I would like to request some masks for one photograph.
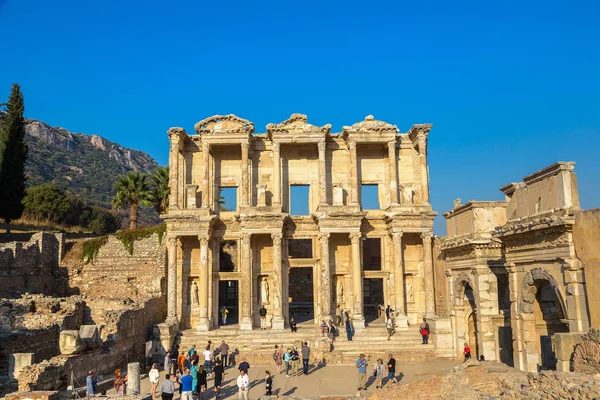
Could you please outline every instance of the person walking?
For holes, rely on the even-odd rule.
[[[228,366],[229,354],[230,347],[226,344],[225,340],[222,340],[222,342],[220,346],[220,354],[222,363],[222,367],[225,368]]]
[[[332,320],[329,320],[328,325],[328,338],[330,342],[330,345],[333,345],[334,340],[337,333],[337,330]]]
[[[216,398],[218,400],[220,399],[220,391],[225,374],[224,368],[220,360],[217,360],[213,369],[213,375],[214,383]]]
[[[89,400],[90,397],[94,397],[97,390],[97,379],[94,375],[94,371],[90,370],[86,378],[86,394]],[[154,393],[153,396],[154,398]]]
[[[240,369],[240,374],[237,379],[237,385],[239,390],[238,399],[243,400],[248,400],[249,380],[248,375],[244,372],[245,371]]]
[[[265,371],[266,376],[265,379],[265,383],[266,391],[265,395],[268,396],[272,396],[273,379],[270,373],[270,371],[266,370],[268,371]]]
[[[203,353],[204,361],[204,368],[208,373],[212,373],[211,366],[212,357],[212,353],[210,349],[210,345],[207,345],[206,349]]]
[[[383,375],[385,367],[385,366],[382,359],[378,359],[377,362],[374,367],[374,375],[376,378],[376,389],[378,389],[382,387]]]
[[[192,383],[192,394],[197,395],[199,391],[198,388],[198,370],[199,372],[198,360],[192,361],[192,365],[190,369],[190,377],[191,375],[193,380]]]
[[[172,368],[171,375],[174,375],[179,367],[179,345],[175,345],[172,350],[171,352],[171,356]]]
[[[284,354],[283,360],[284,360],[286,375],[286,377],[290,377],[289,373],[291,360],[291,349],[288,348]]]
[[[354,329],[351,318],[349,316],[347,312],[346,327],[347,339],[348,341],[352,341],[352,338],[354,333]]]
[[[180,400],[193,400],[193,378],[190,374],[190,369],[186,368],[184,371],[183,376],[179,379],[181,387],[181,395]]]
[[[428,344],[428,342],[429,332],[430,332],[428,323],[427,323],[425,318],[424,318],[422,323],[420,326],[420,332],[422,336],[422,344]]]
[[[393,384],[398,384],[398,382],[395,376],[396,370],[396,361],[393,357],[393,354],[389,353],[389,359],[386,365],[386,367],[388,371],[388,382],[392,380]]]
[[[227,306],[223,306],[220,311],[222,323],[222,325],[226,325],[227,321],[227,317],[229,312],[226,307]]]
[[[238,370],[243,370],[246,375],[248,374],[248,369],[249,371],[250,366],[245,357],[243,357],[241,362],[238,367]]]
[[[388,303],[388,305],[385,310],[386,316],[386,320],[390,318],[394,315],[393,314],[394,311]]]
[[[192,355],[193,356],[196,351],[196,344],[193,344],[189,351],[188,352],[191,358]]]
[[[466,343],[464,343],[464,347],[463,351],[464,357],[464,361],[462,362],[466,362],[467,360],[471,359],[471,350],[468,344]]]
[[[393,318],[388,318],[386,324],[386,328],[388,333],[388,337],[387,340],[391,340],[391,336],[395,333],[394,323],[392,319]]]
[[[171,376],[168,372],[165,377],[165,380],[162,381],[160,385],[160,391],[162,400],[172,400],[174,395],[175,389],[174,383],[171,379]]]
[[[356,367],[358,370],[358,390],[366,390],[366,385],[367,379],[366,374],[368,363],[368,362],[365,358],[365,354],[361,353],[358,360],[356,362]]]
[[[198,384],[197,391],[200,395],[200,399],[202,400],[203,398],[204,393],[207,389],[207,372],[205,368],[201,365],[200,364],[197,376],[198,380]]]
[[[301,351],[302,354],[303,372],[306,376],[308,373],[309,367],[310,353],[310,349],[308,345],[308,342],[304,342]]]
[[[292,318],[294,317],[290,318],[289,324],[291,332],[295,333],[296,331],[297,333],[297,324],[294,318]]]
[[[160,374],[159,372],[156,364],[152,364],[152,367],[148,374],[148,376],[151,386],[151,394],[153,400],[156,396],[156,391],[158,387]]]
[[[281,368],[283,361],[282,346],[281,348],[277,345],[275,345],[275,350],[273,355],[273,359],[277,369],[278,374],[281,374]]]
[[[261,330],[265,330],[266,328],[266,319],[267,311],[264,305],[264,303],[259,310],[260,322]]]

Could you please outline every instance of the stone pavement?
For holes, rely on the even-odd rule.
[[[286,378],[284,374],[277,375],[274,365],[252,366],[249,371],[249,375],[251,382],[251,387],[249,394],[251,400],[259,399],[265,393],[264,386],[264,371],[269,370],[274,376],[274,394],[300,398],[326,396],[340,396],[344,398],[356,395],[357,377],[356,367],[349,365],[336,365],[311,366],[308,375]],[[397,374],[401,376],[400,383],[404,384],[447,371],[461,362],[457,361],[436,360],[417,363],[398,363]],[[236,368],[232,367],[227,369],[222,392],[222,399],[237,399],[237,389],[236,380],[239,372]],[[371,372],[373,363],[369,363],[368,372],[368,390],[362,394],[366,397],[375,391],[375,382]],[[215,399],[212,383],[213,379],[209,379],[208,385],[209,389],[203,400]],[[149,381],[146,377],[141,383],[141,390],[142,394],[150,393]],[[165,373],[161,372],[161,382],[164,378]],[[174,400],[179,398],[177,393]]]

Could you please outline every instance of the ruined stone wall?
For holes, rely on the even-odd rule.
[[[0,245],[0,297],[13,297],[25,292],[51,294],[56,294],[57,285],[56,280],[56,275],[62,255],[64,244],[63,234],[40,232],[33,235],[28,242],[12,242]]]
[[[590,326],[596,327],[600,326],[600,209],[591,209],[593,210],[580,211],[575,213],[575,224],[573,230],[573,238],[577,257],[580,261],[584,270],[587,293],[588,307],[590,315]]]
[[[106,321],[113,321],[112,326],[106,326],[109,331],[114,330],[109,340],[105,341],[102,348],[68,356],[56,356],[46,362],[32,365],[24,368],[21,372],[19,379],[19,390],[55,390],[61,388],[65,388],[68,384],[70,370],[72,369],[79,386],[84,383],[88,369],[94,369],[98,375],[110,375],[116,367],[124,368],[128,362],[138,361],[144,363],[146,346],[145,342],[152,339],[152,326],[163,320],[166,314],[164,301],[157,298],[152,299],[126,310],[107,310]]]
[[[440,317],[449,317],[449,298],[446,271],[446,263],[441,250],[440,251],[439,243],[440,239],[436,237],[433,242],[433,262],[434,268],[435,290],[436,314]]]

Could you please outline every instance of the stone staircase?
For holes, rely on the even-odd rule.
[[[221,328],[207,332],[199,332],[195,330],[188,330],[180,332],[177,342],[183,350],[187,350],[195,343],[196,348],[202,350],[210,339],[217,346],[224,340],[230,346],[235,358],[234,363],[240,357],[246,357],[249,362],[256,364],[272,363],[272,355],[274,351],[275,345],[282,345],[286,348],[296,346],[300,347],[302,342],[307,341],[311,349],[311,354],[313,361],[330,363],[351,364],[355,362],[361,352],[371,357],[372,362],[381,357],[385,361],[391,352],[399,362],[408,361],[422,361],[435,358],[435,349],[432,343],[423,346],[421,337],[417,327],[399,328],[389,341],[386,328],[383,324],[372,324],[355,334],[352,341],[347,340],[345,330],[340,330],[340,334],[335,340],[331,348],[327,339],[322,337],[319,327],[312,324],[301,324],[297,333],[292,333],[289,329],[283,330],[267,330],[239,331],[237,326]]]

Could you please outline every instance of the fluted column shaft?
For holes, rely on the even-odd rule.
[[[329,246],[329,241],[330,233],[321,233],[319,236],[321,248],[321,319],[331,319],[332,314],[331,311],[331,290],[330,273]]]
[[[424,261],[423,259],[424,273],[425,299],[426,307],[426,316],[435,316],[435,304],[434,281],[434,276],[432,256],[432,232],[425,232],[421,234],[423,243],[423,247]]]
[[[394,269],[394,281],[396,297],[396,311],[403,315],[406,313],[405,306],[404,276],[404,265],[402,243],[402,239],[403,233],[394,233],[393,235],[395,268]]]
[[[242,252],[241,278],[240,283],[241,312],[240,327],[241,330],[252,330],[253,326],[251,313],[252,295],[252,258],[251,237],[248,233],[241,237],[242,244],[241,248]]]
[[[272,205],[277,208],[281,208],[281,162],[280,147],[280,143],[273,143],[273,196]]]
[[[273,276],[272,280],[273,286],[273,316],[272,329],[284,329],[284,321],[282,303],[283,292],[282,275],[282,239],[283,235],[281,233],[271,234],[273,245]]]
[[[199,297],[200,317],[197,329],[201,331],[206,331],[210,329],[208,315],[208,299],[209,281],[208,272],[209,268],[208,263],[208,250],[209,236],[202,235],[198,237],[200,244],[200,255],[199,278]]]
[[[355,327],[360,326],[364,326],[363,303],[363,282],[361,260],[361,250],[360,245],[361,237],[361,233],[351,233],[350,236],[351,241],[352,263],[353,294],[354,313],[353,318]]]
[[[397,169],[396,146],[396,141],[391,141],[393,142],[388,142],[389,174],[390,182],[389,186],[390,194],[390,200],[391,204],[396,205],[398,204],[398,187],[397,174],[396,169]]]
[[[357,145],[355,141],[350,141],[348,145],[350,152],[350,164],[351,186],[351,205],[358,205],[358,177],[357,154]]]
[[[210,152],[210,148],[209,143],[203,141],[202,146],[202,156],[204,171],[202,181],[202,208],[209,208],[209,193],[210,173],[209,175],[210,169],[210,158],[209,156]]]
[[[168,286],[167,295],[168,299],[167,308],[167,321],[171,323],[178,323],[177,312],[177,262],[176,258],[177,252],[177,238],[173,236],[167,237],[168,261],[168,275],[167,280]]]
[[[170,145],[169,164],[169,185],[170,189],[169,200],[169,208],[175,209],[179,208],[178,203],[178,196],[179,188],[178,177],[179,155],[179,139],[172,137]]]
[[[241,146],[241,206],[248,206],[249,204],[248,196],[249,188],[248,163],[249,151],[249,143],[242,143]]]
[[[320,197],[319,204],[323,205],[327,205],[326,190],[326,142],[327,141],[323,140],[318,142],[319,162],[319,189]]]
[[[419,154],[421,169],[422,193],[422,201],[425,203],[429,203],[429,189],[427,159],[426,155],[426,151],[427,142],[426,137],[420,137],[418,141],[419,146]]]

